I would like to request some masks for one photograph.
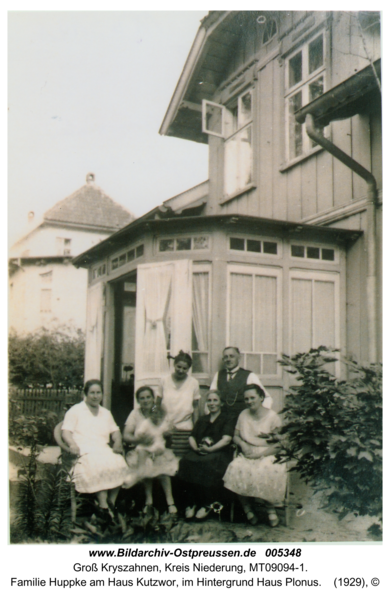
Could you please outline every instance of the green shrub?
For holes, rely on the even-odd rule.
[[[53,431],[58,421],[58,417],[56,413],[46,410],[42,411],[40,415],[36,416],[27,416],[22,414],[18,414],[10,410],[9,423],[9,443],[18,446],[29,447],[38,445],[45,446],[53,443]]]
[[[36,332],[21,336],[12,332],[9,337],[8,353],[9,357],[9,380],[11,384],[19,387],[34,386],[40,386],[49,384],[55,388],[68,388],[81,387],[83,383],[85,339],[82,331],[65,327],[61,327],[54,330],[49,330],[42,328]]]
[[[39,451],[35,444],[30,447],[30,453],[26,466],[19,470],[19,486],[16,504],[16,519],[14,524],[11,528],[11,541],[15,543],[47,541],[58,542],[71,540],[71,532],[70,487],[69,469],[59,461],[56,465],[49,464],[39,465],[37,458]]]
[[[288,372],[295,375],[298,384],[291,387],[285,399],[285,405],[283,410],[284,424],[277,435],[281,448],[277,456],[278,461],[294,461],[293,469],[299,472],[302,478],[317,490],[324,490],[327,500],[327,504],[339,513],[341,518],[349,513],[381,517],[382,511],[382,365],[359,366],[356,362],[347,362],[351,377],[350,381],[338,380],[324,367],[329,363],[336,361],[335,355],[323,346],[306,353],[298,354],[291,358],[285,355],[280,362]]]

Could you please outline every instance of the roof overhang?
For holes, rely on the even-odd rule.
[[[47,266],[53,264],[68,264],[72,263],[72,256],[57,256],[32,257],[34,256],[22,257],[15,258],[11,256],[8,261],[9,270],[10,274],[12,274],[26,266],[37,266],[42,267]]]
[[[152,211],[147,215],[131,223],[126,227],[92,248],[76,257],[72,263],[77,267],[87,268],[93,263],[103,259],[130,244],[143,233],[167,234],[174,233],[185,228],[189,231],[200,227],[204,230],[209,230],[213,228],[227,229],[232,232],[245,230],[247,234],[273,236],[281,238],[291,237],[295,240],[303,239],[320,243],[343,243],[356,240],[362,231],[319,226],[241,215],[177,216],[171,217],[172,213],[161,213],[158,219]]]
[[[235,48],[235,44],[242,34],[242,22],[234,18],[238,11],[212,11],[203,20],[194,41],[166,113],[159,131],[160,135],[167,135],[204,143],[208,143],[208,136],[202,132],[201,119],[202,99],[211,99],[223,79]],[[248,14],[247,10],[242,14]]]
[[[327,126],[330,122],[350,118],[356,114],[366,112],[374,105],[380,105],[381,96],[378,83],[381,77],[381,60],[377,59],[372,65],[370,64],[344,81],[305,106],[295,113],[296,120],[301,124],[305,123],[306,115],[311,114],[315,121],[316,126],[321,128]]]

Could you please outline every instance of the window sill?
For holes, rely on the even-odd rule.
[[[315,155],[324,150],[321,146],[319,146],[314,148],[308,153],[285,163],[280,167],[279,172],[283,173],[284,172],[288,170],[310,158],[314,155]]]
[[[246,193],[257,187],[255,183],[251,183],[238,191],[228,196],[224,197],[222,201],[219,203],[221,206],[224,205],[229,202]]]

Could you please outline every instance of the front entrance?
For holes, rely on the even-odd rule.
[[[112,385],[111,410],[115,420],[121,428],[124,424],[127,417],[134,405],[134,381],[135,359],[135,334],[136,312],[136,284],[137,280],[136,271],[114,285],[114,308],[115,312],[114,329],[114,369]]]

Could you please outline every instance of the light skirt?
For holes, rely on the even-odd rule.
[[[138,452],[135,450],[128,452],[126,456],[126,461],[128,466],[129,472],[123,487],[128,488],[145,479],[154,478],[160,475],[174,476],[178,470],[178,459],[170,449],[164,449],[163,453],[159,454],[150,454],[145,460],[141,469],[139,466],[139,461]]]
[[[114,453],[109,446],[101,446],[94,451],[85,453],[80,456],[74,466],[72,477],[77,491],[81,493],[94,493],[100,491],[112,489],[122,486],[129,472],[127,465],[122,455]]]
[[[263,458],[249,459],[241,454],[230,463],[223,478],[225,487],[239,495],[259,498],[272,504],[278,504],[283,502],[285,495],[287,477],[285,464],[274,463],[274,456],[267,456]]]

